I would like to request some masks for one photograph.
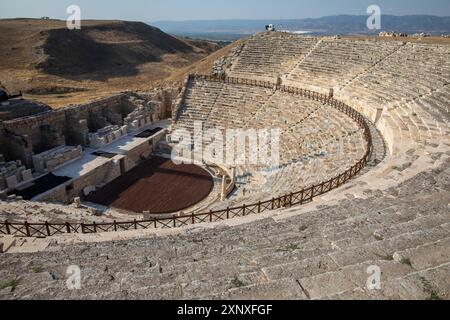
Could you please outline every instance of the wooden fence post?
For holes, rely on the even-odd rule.
[[[10,235],[11,235],[11,231],[10,229],[8,220],[5,221],[5,226],[7,234]]]
[[[47,222],[46,220],[45,225],[48,237],[52,236],[51,235],[50,232],[50,228],[48,220]]]
[[[29,227],[29,223],[26,221],[24,224],[25,226],[27,237],[31,237],[30,229]]]

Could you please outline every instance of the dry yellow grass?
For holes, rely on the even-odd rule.
[[[113,21],[83,21],[84,33],[89,39],[94,39],[94,44],[100,44],[100,50],[109,45],[118,52],[112,52],[113,57],[119,56],[126,63],[117,63],[100,70],[90,70],[86,68],[83,73],[75,75],[68,75],[63,72],[49,72],[38,65],[48,59],[46,48],[52,31],[57,30],[65,31],[64,37],[70,35],[66,31],[64,21],[32,19],[17,19],[15,20],[0,20],[0,82],[10,91],[15,92],[21,90],[25,98],[40,101],[49,105],[54,108],[58,108],[71,104],[78,104],[126,90],[148,90],[160,86],[167,80],[174,81],[173,75],[178,73],[194,63],[206,58],[210,52],[216,49],[218,45],[209,43],[199,48],[186,40],[173,38],[149,27],[142,24]],[[57,59],[64,59],[66,54],[74,59],[73,52],[63,52]],[[159,56],[153,61],[148,61],[147,55],[152,55],[156,52]],[[127,51],[131,45],[134,51],[127,55]],[[102,56],[98,53],[98,62],[102,63]],[[169,47],[165,52],[159,47]],[[95,53],[96,47],[88,49]],[[82,47],[78,50],[86,50]]]

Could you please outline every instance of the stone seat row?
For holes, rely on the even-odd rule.
[[[294,70],[290,77],[290,80],[308,84],[313,84],[324,87],[330,87],[338,85],[347,85],[351,79],[359,77],[349,88],[357,88],[367,86],[372,88],[379,86],[381,95],[390,89],[395,85],[398,89],[405,90],[413,85],[410,90],[415,95],[425,94],[448,81],[443,76],[449,73],[450,69],[446,65],[442,65],[442,61],[430,62],[429,65],[416,61],[409,67],[405,66],[404,62],[400,61],[391,62],[392,59],[388,58],[380,63],[366,74],[366,70],[357,68],[352,68],[338,63],[334,63],[329,67],[324,68],[323,64],[313,61],[300,64],[298,70]],[[406,93],[403,97],[410,97],[411,93]],[[415,67],[420,63],[420,68]]]
[[[427,51],[421,52],[412,58],[406,59],[404,57],[405,51],[413,50],[410,45],[407,45],[396,53],[380,63],[367,74],[362,76],[349,86],[349,89],[364,88],[377,92],[379,95],[386,94],[386,95],[393,94],[393,99],[400,94],[401,98],[410,99],[422,95],[429,94],[432,90],[440,88],[449,81],[450,67],[449,62],[445,60],[446,55],[441,53]]]
[[[257,202],[262,199],[269,199],[275,195],[287,194],[293,191],[297,191],[308,186],[322,182],[335,177],[337,172],[356,163],[352,163],[353,160],[364,154],[364,151],[353,156],[347,153],[338,159],[332,159],[317,157],[309,157],[305,160],[300,162],[290,162],[282,165],[282,169],[272,175],[266,181],[262,182],[260,178],[255,179],[251,178],[255,175],[255,169],[249,168],[242,169],[241,173],[243,176],[239,180],[245,182],[245,185],[240,187],[246,191],[221,206],[228,205],[241,205],[245,203],[252,203]]]
[[[247,42],[240,54],[236,62],[232,65],[231,75],[241,75],[247,72],[254,74],[267,76],[280,74],[288,70],[317,42],[316,38],[283,37],[277,38],[256,36]]]

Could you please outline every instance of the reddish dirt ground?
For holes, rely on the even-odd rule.
[[[210,174],[200,167],[193,165],[176,165],[170,160],[159,157],[153,157],[126,174],[113,181],[100,190],[91,195],[86,199],[87,201],[135,213],[142,213],[145,211],[158,214],[176,212],[190,207],[205,199],[213,189],[213,180]]]

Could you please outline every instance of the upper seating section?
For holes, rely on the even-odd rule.
[[[341,39],[324,38],[316,46],[287,77],[287,80],[296,82],[304,87],[313,86],[324,88],[340,87],[346,85],[350,80],[363,73],[389,55],[393,53],[404,45],[402,42],[392,42],[368,40],[366,41],[360,41]]]
[[[281,76],[281,84],[326,93],[332,88],[336,99],[344,102],[358,110],[374,123],[385,140],[379,139],[378,161],[383,159],[386,153],[390,157],[368,175],[374,188],[387,188],[420,172],[425,168],[424,161],[436,161],[449,148],[449,114],[450,46],[446,44],[436,44],[394,40],[326,37],[321,39],[281,33],[263,33],[255,36],[240,46],[238,52],[230,56],[226,76],[275,82],[277,76]],[[184,112],[190,115],[182,121],[184,127],[193,126],[191,120],[201,118],[207,127],[226,127],[257,128],[272,127],[281,128],[281,169],[271,174],[253,166],[238,166],[237,173],[244,190],[230,205],[239,204],[247,196],[248,202],[257,201],[273,193],[280,194],[329,179],[342,169],[360,159],[364,152],[363,133],[361,129],[329,110],[328,106],[300,97],[282,93],[277,90],[240,85],[213,83],[206,81],[189,86]]]
[[[437,90],[441,89],[450,82],[450,47],[443,45],[434,45],[426,44],[408,43],[396,52],[379,63],[370,70],[359,77],[345,88],[342,93],[344,95],[357,97],[370,105],[378,107],[383,107],[390,103],[394,103],[398,101],[412,101],[426,95],[431,95]]]
[[[274,90],[260,87],[226,84],[220,82],[208,81],[200,79],[193,79],[190,83],[184,103],[181,107],[177,121],[177,126],[185,128],[192,131],[194,127],[194,122],[202,122],[206,128],[216,127],[225,128],[239,128],[243,126],[243,120],[248,118],[253,113],[257,111],[270,97]]]
[[[395,41],[387,41],[383,39],[365,39],[333,38],[329,37],[319,38],[277,32],[259,34],[246,41],[237,56],[233,56],[227,76],[274,81],[277,77],[281,77],[283,84],[310,89],[324,93],[333,87],[336,96],[353,105],[361,100],[363,104],[383,108],[386,104],[404,100],[410,101],[435,92],[450,82],[450,46],[446,44],[435,44]]]
[[[287,73],[293,68],[304,55],[308,53],[311,48],[317,43],[318,39],[313,37],[300,37],[296,35],[285,33],[280,33],[267,33],[259,34],[249,39],[245,44],[239,56],[233,64],[228,76],[249,78],[272,79]]]

